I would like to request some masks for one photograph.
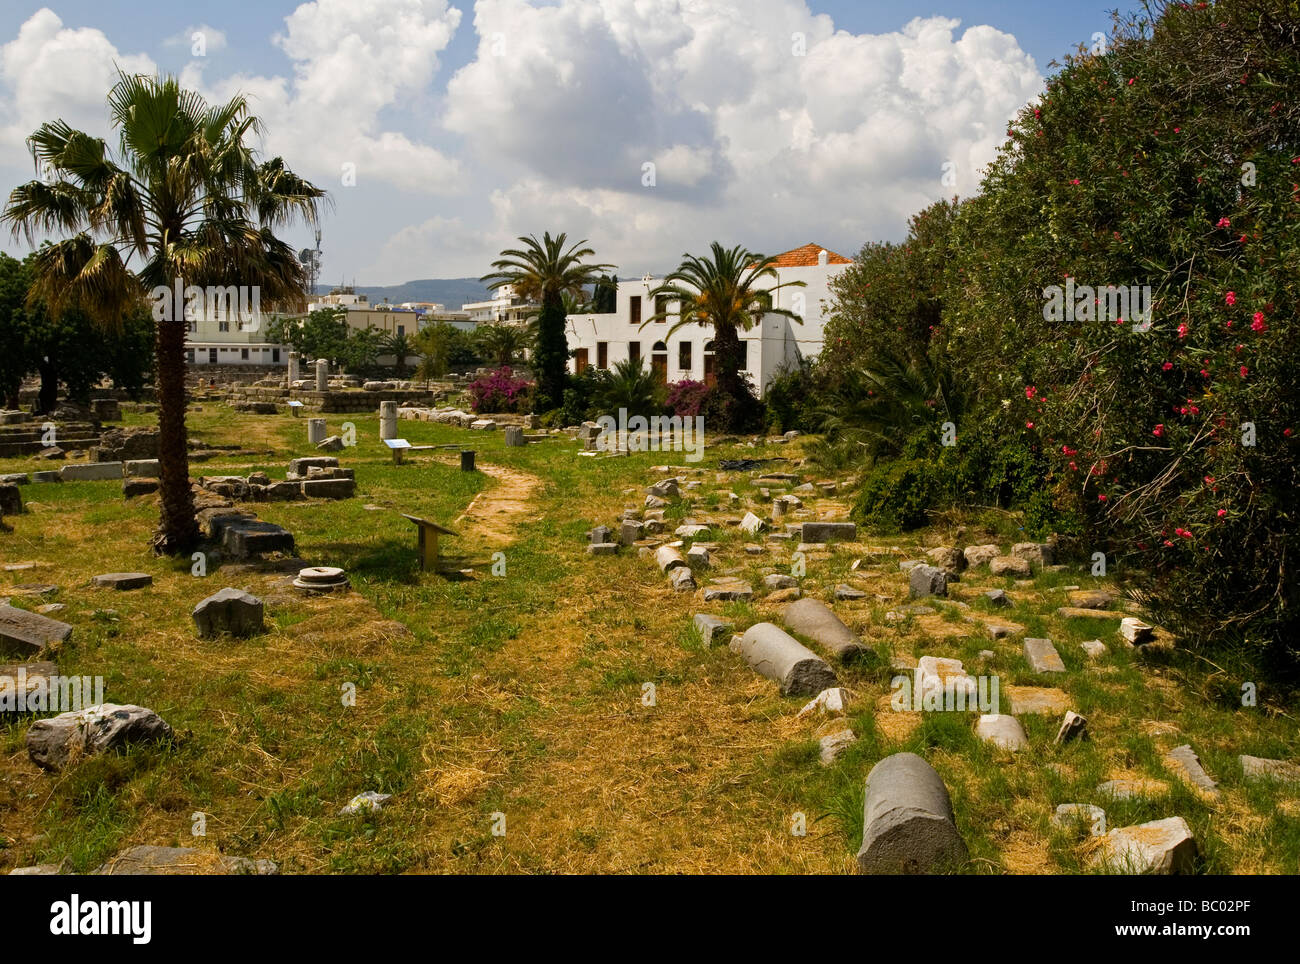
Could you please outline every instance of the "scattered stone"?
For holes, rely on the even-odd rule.
[[[62,475],[57,471],[52,470],[48,471],[36,471],[31,474],[34,483],[55,483],[62,482]]]
[[[308,478],[300,483],[302,495],[307,498],[334,499],[343,499],[352,497],[355,493],[355,480],[348,478]]]
[[[1217,799],[1220,795],[1217,784],[1204,769],[1197,755],[1190,745],[1184,744],[1174,748],[1166,755],[1166,763],[1179,777],[1199,791],[1209,797]]]
[[[1116,779],[1103,782],[1097,786],[1096,791],[1098,795],[1120,800],[1138,799],[1163,796],[1167,793],[1168,787],[1160,781],[1140,779]]]
[[[911,753],[897,753],[877,762],[867,777],[865,794],[863,843],[857,857],[858,871],[865,874],[930,873],[953,869],[966,861],[969,852],[956,827],[950,798],[937,772],[923,758]]]
[[[1057,617],[1065,619],[1113,619],[1116,614],[1091,608],[1073,607],[1061,607],[1056,610]]]
[[[730,582],[704,587],[704,598],[705,602],[714,601],[748,601],[752,599],[753,591],[751,587],[741,582]]]
[[[1044,673],[1065,672],[1065,666],[1059,654],[1049,639],[1027,638],[1024,641],[1024,653],[1032,671],[1036,673]]]
[[[800,537],[803,543],[827,543],[833,541],[854,541],[856,537],[856,524],[851,522],[837,522],[820,521],[816,522],[803,522],[800,531]]]
[[[1098,659],[1104,657],[1107,652],[1107,647],[1099,640],[1083,641],[1080,646],[1090,659]]]
[[[665,508],[671,504],[668,500],[652,495],[647,495],[644,501],[645,508],[658,509]]]
[[[1010,711],[1013,715],[1019,716],[1029,713],[1056,715],[1062,714],[1069,709],[1069,696],[1060,689],[1052,688],[1017,686],[1005,686],[1009,701]]]
[[[843,601],[856,601],[866,598],[867,594],[865,592],[849,586],[845,584],[838,584],[835,589],[835,599]]]
[[[746,554],[751,556],[764,554],[766,551],[765,547],[755,544],[747,544],[743,547]]]
[[[622,522],[620,528],[620,540],[623,545],[628,546],[632,546],[644,536],[644,529],[643,524],[639,521],[625,518]]]
[[[1121,620],[1119,633],[1122,638],[1131,644],[1136,646],[1151,642],[1154,638],[1154,628],[1135,617],[1126,617]]]
[[[932,596],[947,596],[947,575],[944,570],[928,565],[918,565],[910,570],[909,577],[909,593],[912,598],[920,598]]]
[[[711,561],[709,549],[702,545],[694,545],[688,549],[686,556],[688,564],[695,568],[706,569],[710,567]]]
[[[9,515],[16,515],[23,512],[23,505],[20,488],[17,483],[9,482],[0,482],[0,516]]]
[[[687,564],[685,559],[677,549],[672,546],[666,545],[659,547],[655,552],[655,561],[662,572],[666,573],[672,569],[679,567],[685,567]]]
[[[1061,829],[1078,831],[1083,830],[1094,836],[1101,836],[1105,831],[1106,814],[1102,808],[1094,805],[1081,803],[1066,803],[1057,806],[1051,819],[1052,825]]]
[[[1028,740],[1022,725],[1014,716],[1003,714],[983,714],[976,721],[975,734],[985,741],[992,743],[1002,749],[1014,752],[1022,749],[1028,745]]]
[[[125,478],[122,483],[123,496],[128,499],[150,494],[158,491],[160,483],[158,479],[150,478]]]
[[[64,713],[54,717],[35,721],[28,730],[26,744],[29,755],[33,762],[45,769],[60,769],[81,754],[96,754],[114,750],[129,744],[172,739],[172,728],[152,710],[140,706],[105,703],[82,710]]]
[[[768,526],[766,522],[751,512],[747,512],[740,524],[740,529],[748,534],[754,535],[767,529]]]
[[[58,585],[48,584],[27,584],[18,584],[8,587],[6,591],[18,596],[39,596],[43,597],[56,594],[59,590]]]
[[[350,802],[339,811],[339,815],[353,815],[365,812],[375,812],[383,809],[383,804],[391,798],[391,794],[385,794],[374,791],[365,791],[353,797]]]
[[[680,498],[679,481],[675,478],[669,478],[660,481],[648,487],[646,491],[651,496],[666,500]]]
[[[912,569],[924,565],[924,563],[920,560],[903,560],[898,563],[899,571],[903,573],[910,573]]]
[[[716,642],[720,642],[722,638],[732,633],[734,628],[734,623],[710,614],[698,613],[694,615],[693,624],[701,639],[706,647],[712,647]]]
[[[690,568],[683,566],[672,569],[670,576],[672,587],[675,591],[694,591],[697,587]]]
[[[63,869],[60,864],[41,864],[27,867],[16,868],[10,871],[8,875],[15,876],[59,875]]]
[[[1185,820],[1179,816],[1133,826],[1113,829],[1102,837],[1101,843],[1088,858],[1088,867],[1116,873],[1141,874],[1188,874],[1193,872],[1198,853],[1197,843]]]
[[[855,742],[857,738],[850,728],[845,727],[820,738],[819,743],[819,761],[822,766],[829,766],[833,764],[840,754]]]
[[[264,605],[261,599],[238,589],[227,587],[204,599],[193,609],[192,616],[201,638],[208,638],[222,634],[245,637],[264,631]]]
[[[782,614],[782,620],[788,628],[811,639],[828,650],[842,662],[848,662],[858,658],[868,651],[859,638],[826,604],[817,599],[801,599],[786,606]]]
[[[617,555],[618,544],[610,542],[607,543],[594,543],[587,546],[586,551],[588,555],[596,556],[611,555]]]
[[[1072,711],[1067,711],[1053,743],[1061,745],[1077,740],[1085,739],[1087,735],[1087,721],[1085,717]]]
[[[997,655],[994,651],[988,650],[981,650],[978,654],[979,658],[986,660],[996,659]]]
[[[773,623],[757,623],[743,634],[739,649],[749,666],[763,676],[779,683],[781,695],[812,695],[837,684],[836,674],[827,663]]]
[[[967,546],[962,552],[968,566],[974,567],[987,564],[1000,555],[1000,548],[992,543],[987,545]]]
[[[1012,606],[1012,602],[1004,590],[998,589],[985,591],[983,595],[993,606],[1001,608],[1006,608]]]
[[[159,478],[161,473],[160,463],[159,459],[143,459],[141,460],[132,460],[124,462],[124,475],[129,478]]]
[[[773,573],[764,577],[764,586],[770,590],[779,590],[793,588],[798,586],[798,580],[792,576],[778,573]]]
[[[842,687],[831,687],[821,692],[798,712],[797,719],[803,719],[814,716],[823,717],[841,717],[846,714],[849,702],[849,692]]]
[[[146,845],[127,848],[93,871],[93,875],[108,875],[112,876],[137,875],[192,876],[199,875],[277,875],[279,869],[273,861],[262,859],[256,860],[190,848],[151,846]]]
[[[998,556],[989,562],[990,573],[994,576],[1009,576],[1023,578],[1028,578],[1032,573],[1029,561],[1021,557],[1015,556]]]
[[[1243,755],[1239,757],[1245,779],[1250,780],[1262,780],[1281,783],[1300,783],[1300,765],[1288,761]]]
[[[52,603],[42,605],[37,607],[37,612],[43,615],[51,615],[65,610],[68,607],[62,603]]]
[[[948,572],[959,573],[967,567],[967,561],[962,551],[953,547],[941,546],[927,551],[926,555],[933,561],[934,565]]]
[[[1080,590],[1068,592],[1068,597],[1073,607],[1082,609],[1103,610],[1108,609],[1113,601],[1113,597],[1108,593],[1097,590]]]
[[[337,457],[329,456],[317,456],[313,457],[302,457],[291,460],[288,465],[288,475],[295,478],[306,476],[309,468],[315,467],[320,468],[336,468],[340,465]]]
[[[1011,555],[1024,559],[1028,562],[1042,567],[1052,565],[1054,561],[1052,545],[1044,543],[1026,543],[1013,544]]]
[[[915,675],[915,690],[914,699],[919,699],[923,706],[927,695],[939,694],[940,703],[957,705],[959,700],[964,700],[964,705],[971,709],[977,708],[977,681],[965,673],[962,660],[924,655],[918,660]]]
[[[109,588],[120,591],[132,590],[152,585],[154,579],[150,574],[135,572],[121,572],[96,575],[92,579],[92,584],[97,587],[104,588]]]
[[[612,540],[612,532],[610,528],[602,525],[589,530],[587,534],[587,539],[590,544],[609,544]]]

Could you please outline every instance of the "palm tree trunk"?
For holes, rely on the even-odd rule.
[[[156,379],[159,409],[160,513],[159,529],[154,540],[155,552],[174,555],[190,551],[200,541],[188,471],[188,442],[185,418],[186,406],[186,387],[185,323],[182,319],[160,321],[156,327]]]

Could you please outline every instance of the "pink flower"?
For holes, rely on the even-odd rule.
[[[1167,539],[1165,539],[1163,543],[1165,547],[1171,547],[1173,546],[1173,542]]]
[[[1026,428],[1032,430],[1034,427],[1034,423],[1031,421],[1027,421],[1026,424]]]
[[[1033,400],[1037,391],[1037,389],[1033,386],[1028,386],[1025,390],[1025,397],[1029,400]]]
[[[1223,217],[1217,222],[1216,227],[1219,228],[1225,228],[1230,227],[1230,221],[1227,217]]]
[[[1188,326],[1184,323],[1179,325],[1177,331],[1179,339],[1185,338],[1189,330]]]
[[[1202,377],[1208,378],[1210,373],[1207,369],[1200,369],[1200,373]]]
[[[1077,178],[1071,180],[1071,185],[1076,185],[1076,186],[1080,184],[1080,180]]]
[[[1284,437],[1290,437],[1293,433],[1293,429],[1288,427],[1288,428],[1284,429],[1283,433]]]
[[[1162,436],[1164,432],[1164,428],[1163,424],[1157,424],[1153,430],[1152,434],[1157,437]]]
[[[1231,306],[1235,305],[1236,301],[1236,296],[1234,291],[1229,291],[1226,293],[1225,300],[1227,305]]]
[[[1108,497],[1104,494],[1099,494],[1097,499],[1101,502],[1106,502]]]
[[[1172,370],[1173,366],[1172,362],[1165,362],[1162,366],[1162,371],[1167,371]]]
[[[1264,316],[1262,312],[1256,312],[1253,317],[1251,326],[1252,330],[1258,333],[1267,330],[1267,326],[1264,320]]]
[[[1223,518],[1227,514],[1225,509],[1218,509],[1216,515],[1219,518]]]
[[[1248,374],[1248,370],[1246,366],[1241,366],[1239,370],[1240,377],[1246,378]]]

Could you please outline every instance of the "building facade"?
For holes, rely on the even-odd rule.
[[[614,313],[573,315],[566,319],[571,372],[577,373],[591,365],[607,369],[628,358],[640,360],[666,384],[690,379],[710,383],[714,376],[711,326],[690,324],[668,335],[676,320],[676,304],[651,295],[662,279],[646,276],[638,280],[618,282]],[[777,373],[821,352],[830,301],[829,282],[853,262],[812,242],[775,257],[776,278],[759,282],[765,288],[802,280],[805,286],[784,288],[772,292],[772,307],[793,311],[802,321],[768,313],[749,332],[739,332],[745,358],[744,370],[760,397]],[[668,314],[664,321],[645,322],[663,310]]]

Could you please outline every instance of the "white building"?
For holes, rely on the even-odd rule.
[[[485,323],[508,322],[519,324],[526,322],[538,309],[538,305],[526,301],[515,294],[512,285],[508,284],[496,289],[493,299],[481,302],[462,304],[461,311],[467,313],[470,321],[476,325]]]
[[[666,383],[688,380],[713,382],[712,329],[702,325],[689,325],[668,336],[675,321],[675,302],[656,305],[651,293],[663,280],[646,276],[639,280],[618,282],[615,311],[607,314],[569,315],[567,322],[571,372],[580,372],[590,365],[608,369],[628,358],[640,358]],[[802,319],[802,324],[782,315],[768,314],[748,332],[739,332],[745,355],[745,370],[761,396],[778,371],[820,354],[830,301],[829,282],[853,261],[814,243],[779,254],[774,261],[777,279],[765,278],[759,283],[765,288],[802,280],[805,287],[786,287],[772,293],[772,306],[792,311]],[[668,318],[642,326],[642,322],[666,308]]]

